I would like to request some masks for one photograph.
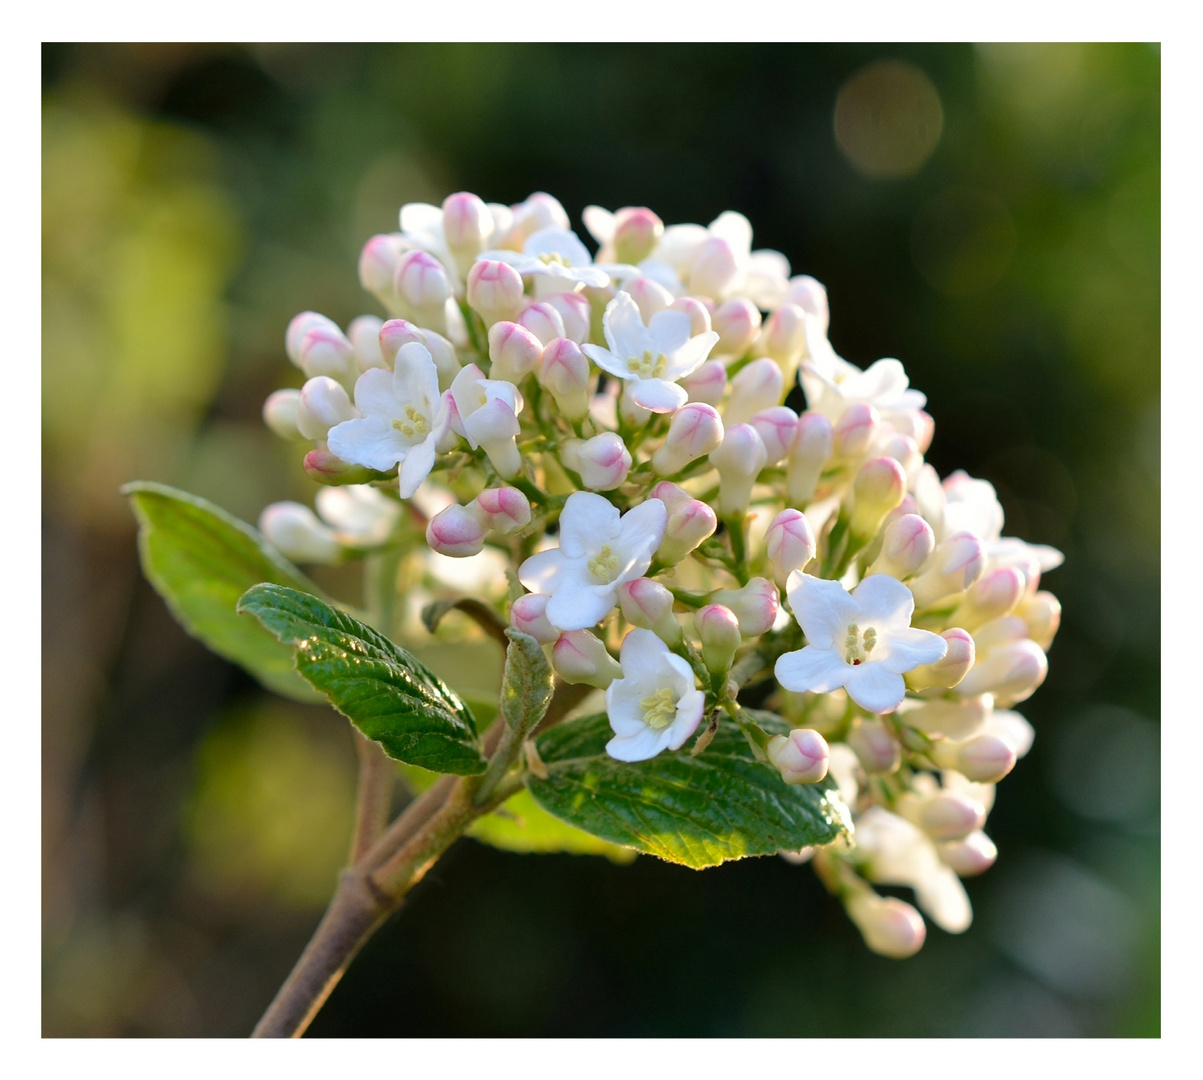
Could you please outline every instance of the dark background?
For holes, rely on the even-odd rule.
[[[863,366],[884,355],[901,357],[937,422],[929,460],[944,474],[961,467],[996,484],[1012,535],[1062,548],[1067,564],[1045,578],[1066,609],[1046,685],[1021,709],[1038,731],[1034,749],[1002,786],[987,828],[1002,853],[995,869],[967,883],[977,918],[958,938],[932,928],[922,954],[902,963],[873,956],[808,869],[760,858],[697,873],[642,857],[626,867],[587,857],[516,855],[461,841],[362,953],[313,1025],[311,1035],[444,1036],[1080,1036],[1160,1034],[1160,489],[1160,54],[1138,44],[1040,46],[50,45],[43,48],[43,1032],[48,1036],[245,1035],[302,948],[332,887],[349,832],[355,762],[348,731],[329,711],[279,701],[184,635],[140,574],[121,482],[156,478],[199,493],[253,522],[269,500],[313,497],[293,453],[262,429],[258,410],[272,388],[300,384],[281,347],[288,318],[310,307],[345,323],[377,306],[358,289],[354,262],[370,234],[395,230],[399,205],[467,189],[501,203],[549,190],[577,222],[584,205],[650,205],[667,222],[707,222],[729,207],[749,216],[756,239],[828,286],[836,350]],[[878,95],[850,80],[878,60],[903,61],[919,96]],[[940,140],[908,165],[907,148],[933,131],[927,80],[939,101]],[[833,120],[840,92],[847,107],[839,140]]]

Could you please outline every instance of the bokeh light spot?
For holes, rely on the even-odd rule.
[[[938,92],[926,74],[914,65],[903,61],[885,60],[867,65],[852,75],[840,89],[835,106],[834,124],[837,143],[847,159],[861,173],[874,179],[889,179],[913,176],[921,169],[939,144],[943,125],[943,112]]]

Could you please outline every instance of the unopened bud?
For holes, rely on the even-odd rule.
[[[483,549],[487,530],[478,514],[473,512],[474,508],[452,504],[434,516],[427,525],[426,540],[432,550],[449,557],[469,557],[480,553]]]
[[[448,196],[443,203],[443,230],[447,245],[461,274],[468,270],[476,256],[483,251],[492,234],[494,226],[492,215],[484,202],[477,195],[467,192],[460,192]]]
[[[701,641],[703,661],[710,672],[724,672],[729,669],[735,654],[741,643],[741,635],[738,619],[730,609],[720,604],[708,604],[695,613],[695,624]]]
[[[583,354],[577,344],[566,338],[558,338],[549,342],[544,350],[538,364],[538,381],[552,396],[561,414],[570,421],[578,421],[588,414],[589,404],[588,390],[590,373],[588,360]]]
[[[800,275],[790,278],[786,293],[786,301],[797,306],[817,319],[822,332],[826,334],[829,324],[829,310],[827,293],[825,287],[810,275]]]
[[[296,441],[307,438],[298,430],[297,417],[300,398],[300,389],[283,389],[274,392],[266,399],[262,412],[263,419],[267,427],[280,438]]]
[[[291,361],[310,378],[324,376],[334,379],[348,389],[353,388],[358,372],[355,350],[351,342],[332,320],[313,312],[304,312],[291,319],[285,338],[286,350]]]
[[[888,521],[884,528],[881,551],[865,574],[887,574],[900,580],[904,580],[912,576],[928,561],[935,549],[935,536],[928,522],[916,513],[902,515]]]
[[[866,403],[853,403],[844,412],[833,429],[833,439],[832,452],[835,457],[844,460],[853,460],[862,456],[869,450],[880,426],[880,420],[876,409]]]
[[[789,785],[803,785],[817,783],[827,776],[829,759],[829,746],[821,734],[813,729],[795,728],[786,736],[777,735],[770,738],[764,750],[769,761],[781,774],[783,780]]]
[[[793,410],[785,406],[775,406],[755,414],[749,421],[761,436],[766,448],[769,466],[775,466],[781,463],[791,451],[797,431],[798,417]]]
[[[416,342],[425,345],[425,333],[422,328],[405,319],[391,319],[382,324],[379,333],[379,339],[382,357],[388,367],[392,367],[397,354],[403,345]]]
[[[526,495],[518,489],[510,486],[502,486],[483,490],[470,505],[486,530],[508,534],[523,528],[531,522],[531,506]]]
[[[921,609],[964,592],[980,578],[985,566],[985,554],[980,540],[973,533],[961,532],[947,538],[938,545],[926,569],[908,584],[915,597],[916,607]]]
[[[973,633],[977,654],[982,656],[1003,645],[1026,639],[1029,635],[1027,623],[1017,614],[994,619],[980,627]]]
[[[911,796],[898,800],[896,811],[915,824],[934,840],[943,841],[958,840],[981,828],[985,821],[986,811],[980,802],[964,793],[942,790],[926,798]]]
[[[653,415],[651,411],[641,406],[633,400],[629,392],[630,383],[624,381],[618,407],[618,411],[621,422],[629,428],[636,430],[643,428],[649,421]]]
[[[472,264],[467,277],[466,295],[469,306],[479,315],[489,328],[498,323],[515,320],[522,312],[525,302],[523,281],[518,271],[504,261],[482,260]]]
[[[761,313],[749,299],[738,297],[727,301],[717,307],[712,315],[711,328],[720,335],[714,350],[715,355],[740,357],[749,349],[758,336],[761,325]]]
[[[813,501],[818,483],[824,468],[832,455],[834,442],[833,428],[829,420],[821,414],[807,411],[799,417],[794,442],[788,457],[786,480],[788,500],[791,504],[801,507]]]
[[[363,315],[353,320],[348,328],[347,335],[354,347],[358,367],[361,372],[374,368],[388,368],[389,364],[383,356],[379,335],[384,321],[373,315]]]
[[[521,250],[526,239],[534,233],[546,228],[552,227],[569,231],[572,223],[562,205],[552,196],[543,192],[535,192],[523,202],[513,208],[513,216],[509,233],[506,238],[506,245],[516,250]]]
[[[1008,615],[1014,610],[1022,598],[1026,584],[1026,577],[1022,571],[1013,567],[1003,567],[985,573],[966,593],[962,601],[950,617],[950,621],[970,631],[996,618]]]
[[[319,519],[308,507],[296,502],[280,502],[271,504],[264,509],[259,520],[259,532],[287,558],[297,562],[325,564],[333,564],[339,561],[343,550],[333,531]]]
[[[780,600],[777,588],[765,578],[755,577],[738,590],[721,590],[712,594],[711,598],[714,603],[723,605],[734,613],[738,621],[741,633],[745,637],[755,637],[767,632],[773,625],[780,609]]]
[[[409,249],[408,243],[398,234],[380,234],[369,239],[362,249],[358,266],[359,280],[365,290],[377,297],[388,310],[395,311],[397,303],[395,279],[398,265],[402,257]]]
[[[694,499],[677,486],[663,481],[652,490],[651,497],[663,500],[668,510],[664,538],[655,555],[656,561],[673,567],[713,534],[717,527],[717,516],[708,503]]]
[[[599,689],[606,689],[614,680],[622,675],[621,666],[609,653],[601,640],[588,630],[575,630],[562,634],[552,649],[552,666],[559,677],[566,683],[591,685]]]
[[[1048,650],[1059,627],[1061,618],[1061,603],[1052,593],[1045,591],[1037,591],[1021,603],[1016,613],[1027,624],[1030,637],[1043,649]]]
[[[779,404],[784,394],[784,378],[781,370],[775,362],[766,357],[751,361],[731,381],[731,394],[723,412],[725,424],[732,425],[746,422],[754,415]]]
[[[563,335],[579,345],[588,339],[590,331],[591,307],[588,299],[583,293],[569,292],[556,292],[547,297],[546,302],[559,313],[565,329]]]
[[[669,475],[677,472],[693,461],[711,453],[722,444],[724,429],[723,423],[717,411],[710,405],[694,402],[685,405],[673,414],[664,443],[652,456],[652,466],[659,475]]]
[[[681,311],[690,318],[691,325],[690,336],[694,337],[711,332],[711,318],[709,309],[703,302],[693,297],[686,296],[675,299],[671,305],[671,310]]]
[[[737,518],[746,513],[755,480],[767,462],[767,453],[760,435],[750,424],[739,423],[726,428],[722,445],[709,456],[709,461],[718,469],[720,477],[719,513],[725,519]]]
[[[692,374],[680,380],[679,384],[686,390],[690,401],[707,404],[716,408],[721,402],[727,386],[727,370],[719,360],[709,360],[700,365]]]
[[[619,602],[623,617],[634,626],[651,630],[672,648],[679,644],[683,636],[680,625],[673,612],[674,599],[672,593],[657,581],[644,577],[624,584],[619,590]]]
[[[585,488],[594,491],[608,491],[618,487],[625,481],[632,464],[632,456],[620,436],[612,432],[605,432],[576,445],[570,461],[565,453],[565,464],[579,474]]]
[[[790,573],[796,570],[801,570],[815,557],[817,545],[813,530],[804,514],[799,510],[787,508],[774,517],[766,533],[766,553],[776,581],[783,588]]]
[[[1008,743],[1016,753],[1017,758],[1022,758],[1027,754],[1033,744],[1035,736],[1034,728],[1021,714],[1005,709],[999,709],[992,712],[986,724],[986,730],[990,733],[998,736]]]
[[[545,614],[546,607],[549,596],[545,594],[531,593],[517,598],[511,606],[510,615],[511,624],[518,630],[532,637],[541,644],[549,644],[558,640],[561,632],[550,623]]]
[[[307,475],[318,483],[330,485],[357,484],[365,483],[375,478],[377,474],[365,467],[344,461],[326,449],[315,449],[308,452],[303,460],[303,467]]]
[[[1047,659],[1044,652],[1035,642],[1026,638],[991,650],[981,657],[958,686],[958,692],[967,695],[992,693],[997,703],[1005,706],[1025,700],[1043,683],[1048,671]]]
[[[330,428],[345,421],[356,418],[358,414],[342,384],[329,377],[319,376],[308,380],[300,390],[296,413],[296,422],[299,432],[307,439],[318,441],[326,439]]]
[[[952,700],[939,698],[925,702],[917,708],[908,710],[902,717],[907,726],[933,737],[944,737],[960,743],[982,732],[993,710],[993,698],[989,695],[977,695],[970,697],[958,697]]]
[[[919,951],[925,940],[925,925],[921,916],[913,906],[897,898],[880,896],[870,891],[850,896],[846,909],[850,919],[860,931],[868,948],[879,955],[899,959],[910,957]]]
[[[965,630],[958,626],[944,631],[941,635],[947,643],[947,650],[944,657],[934,663],[916,667],[905,673],[904,677],[907,687],[916,692],[936,688],[950,688],[958,686],[975,663],[975,643],[973,637]]]
[[[518,317],[518,323],[532,333],[544,346],[554,339],[568,337],[563,319],[558,310],[548,302],[544,301],[529,305]]]
[[[615,213],[613,242],[616,261],[635,265],[650,256],[664,231],[664,226],[660,218],[647,207],[628,207],[619,210]]]
[[[396,289],[399,300],[421,326],[441,331],[445,329],[445,305],[452,292],[446,269],[438,259],[424,251],[416,250],[404,254],[397,266],[396,279]]]
[[[859,470],[853,484],[854,503],[849,528],[851,535],[864,540],[876,535],[887,515],[900,505],[906,492],[906,474],[902,467],[895,459],[888,457],[878,457],[865,462]]]
[[[888,438],[880,448],[880,455],[898,460],[909,480],[923,463],[923,458],[915,442],[911,437],[896,433]]]
[[[856,754],[867,774],[889,774],[897,771],[901,763],[901,746],[882,721],[861,718],[854,722],[845,741]]]
[[[946,740],[933,744],[930,753],[931,758],[939,767],[957,771],[970,780],[982,783],[995,783],[1005,777],[1013,768],[1017,758],[1015,751],[1005,740],[994,734],[985,733],[959,743]]]
[[[489,377],[517,384],[540,362],[544,347],[532,332],[516,323],[505,320],[494,324],[488,332],[488,346],[491,363]]]
[[[673,300],[672,293],[655,281],[646,277],[638,277],[626,282],[622,290],[627,292],[636,303],[645,326],[654,315],[671,307]]]
[[[962,839],[938,844],[937,850],[942,861],[952,869],[958,876],[965,877],[975,876],[982,873],[993,865],[997,857],[997,847],[985,833],[979,830],[971,833]]]
[[[725,239],[711,236],[698,245],[691,262],[689,277],[689,294],[707,297],[717,302],[722,300],[738,278],[738,265],[732,248]]]
[[[760,336],[758,351],[774,360],[782,372],[787,383],[792,383],[797,374],[798,366],[806,351],[806,314],[801,308],[791,303],[786,303],[771,315],[765,323]]]

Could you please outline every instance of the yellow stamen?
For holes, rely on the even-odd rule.
[[[644,722],[654,730],[661,730],[670,725],[675,718],[677,703],[670,688],[664,687],[649,695],[640,701],[639,706],[643,713]]]
[[[632,357],[628,361],[628,367],[631,373],[641,378],[662,378],[667,368],[667,357],[662,353],[653,355],[650,350],[646,350],[639,358]]]
[[[617,574],[618,568],[618,559],[608,544],[604,544],[597,555],[587,563],[587,568],[598,584],[609,584]]]

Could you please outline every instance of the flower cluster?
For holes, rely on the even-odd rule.
[[[315,513],[295,503],[266,509],[260,528],[285,553],[301,561],[330,562],[403,541],[418,521],[426,559],[500,552],[513,572],[507,620],[543,645],[560,680],[601,689],[614,735],[606,749],[622,763],[680,751],[704,752],[718,715],[731,717],[789,785],[829,781],[848,809],[851,833],[837,844],[788,856],[812,864],[875,951],[900,958],[922,946],[926,925],[914,906],[874,891],[874,884],[909,886],[923,912],[948,932],[965,930],[972,915],[960,878],[988,869],[997,853],[983,829],[995,787],[1031,745],[1033,730],[1014,709],[1043,682],[1060,607],[1040,578],[1062,561],[1058,551],[1002,536],[1003,512],[990,484],[958,472],[942,480],[924,459],[935,427],[899,360],[880,359],[863,370],[837,355],[829,341],[827,292],[775,251],[753,250],[750,224],[729,211],[708,225],[667,226],[648,208],[586,209],[583,223],[599,248],[593,257],[558,201],[542,192],[511,208],[460,192],[436,206],[405,205],[398,232],[371,238],[362,252],[359,278],[389,317],[363,315],[344,329],[312,311],[296,316],[286,331],[286,353],[307,378],[299,389],[276,391],[264,408],[271,429],[306,446],[305,470],[324,486]],[[790,734],[768,734],[744,712],[749,704],[772,710],[790,722]]]

